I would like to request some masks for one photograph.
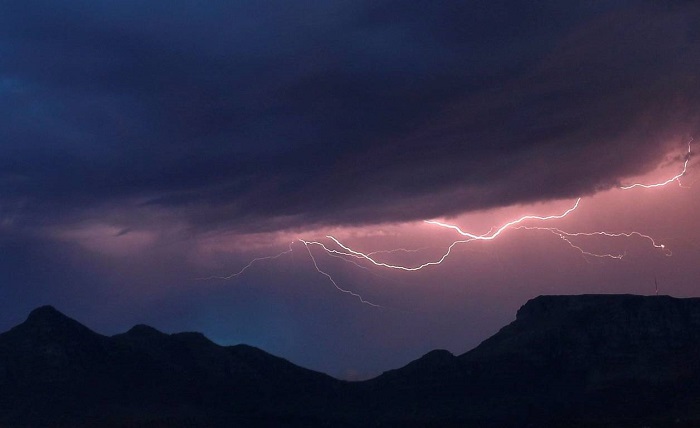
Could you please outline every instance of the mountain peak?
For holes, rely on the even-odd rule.
[[[65,315],[52,306],[47,305],[36,308],[30,313],[25,322],[16,327],[23,331],[30,332],[34,335],[47,338],[69,335],[97,335],[89,329],[73,319]]]
[[[130,336],[147,337],[158,337],[169,336],[153,327],[143,324],[136,324],[132,328],[128,330],[126,334]]]
[[[50,305],[46,305],[37,308],[31,311],[26,321],[28,323],[34,324],[35,323],[41,323],[68,320],[70,319],[54,307]]]

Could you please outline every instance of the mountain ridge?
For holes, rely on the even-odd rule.
[[[249,345],[220,346],[197,332],[167,334],[141,323],[122,333],[107,337],[97,333],[48,305],[33,310],[25,321],[0,335],[0,425],[119,426],[135,424],[179,426],[361,426],[371,423],[375,426],[578,426],[699,426],[700,410],[700,298],[680,299],[667,296],[584,295],[576,296],[540,296],[530,300],[518,310],[515,320],[468,352],[456,356],[445,350],[434,350],[408,364],[363,382],[347,382],[299,366]]]

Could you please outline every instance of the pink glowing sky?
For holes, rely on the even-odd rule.
[[[513,319],[518,306],[540,294],[621,293],[652,294],[657,282],[662,294],[698,297],[700,189],[700,78],[700,5],[696,2],[600,1],[596,2],[335,0],[247,2],[166,0],[113,2],[10,0],[0,6],[0,143],[0,331],[21,322],[31,309],[47,303],[107,335],[144,322],[167,332],[197,330],[221,344],[248,343],[307,367],[345,378],[365,378],[406,363],[435,348],[465,352]],[[423,220],[437,220],[482,235],[524,215],[553,216],[570,209],[578,197],[581,205],[563,219],[521,222],[526,227],[553,227],[566,232],[640,233],[667,247],[661,250],[642,237],[563,236],[586,253],[624,255],[621,260],[585,255],[552,231],[507,228],[494,239],[458,244],[441,264],[414,271],[388,269],[358,258],[334,257],[313,241],[341,250],[329,235],[351,249],[391,265],[414,266],[440,258],[459,234]],[[634,182],[659,183],[679,174],[688,158],[687,172],[680,180],[658,188],[619,189]]]
[[[381,307],[366,306],[357,297],[337,291],[327,277],[318,273],[300,239],[322,242],[330,248],[340,248],[324,236],[331,235],[352,249],[366,253],[404,248],[413,251],[372,254],[380,262],[413,266],[440,258],[450,244],[461,237],[453,231],[420,221],[359,226],[288,229],[274,232],[243,233],[218,231],[193,235],[181,223],[164,220],[130,231],[93,220],[44,230],[58,245],[64,271],[91,266],[90,280],[70,291],[77,296],[90,296],[88,301],[57,293],[57,300],[91,317],[99,332],[116,333],[143,321],[166,331],[201,330],[221,344],[249,343],[288,358],[297,363],[344,378],[366,378],[409,361],[433,348],[445,348],[457,354],[468,350],[513,319],[516,309],[529,299],[541,294],[620,293],[653,294],[656,278],[662,294],[697,297],[697,280],[700,276],[700,231],[694,225],[700,212],[699,162],[692,155],[680,187],[676,181],[660,188],[610,189],[582,197],[579,206],[564,218],[545,221],[529,220],[521,225],[554,227],[570,232],[639,232],[650,236],[674,253],[670,257],[643,238],[572,237],[577,246],[594,253],[625,254],[622,260],[585,256],[550,232],[507,228],[496,239],[459,244],[441,264],[410,272],[377,267],[366,261],[350,258],[360,266],[327,255],[319,246],[310,246],[319,267],[344,288]],[[440,219],[474,233],[484,234],[524,215],[552,216],[570,210],[577,199],[566,199],[488,209]],[[623,179],[623,183],[656,183],[678,174],[683,164],[683,144],[679,143],[646,175]],[[221,280],[240,271],[254,259],[280,255],[273,259],[255,261],[240,275]],[[120,216],[118,208],[106,219]],[[95,310],[94,298],[103,303]]]
[[[165,248],[178,254],[190,275],[183,292],[218,301],[223,305],[212,312],[188,314],[196,322],[209,326],[215,339],[223,343],[251,342],[282,355],[298,355],[296,362],[344,377],[363,378],[408,360],[435,347],[458,353],[466,351],[513,318],[516,310],[525,300],[541,294],[619,293],[654,294],[655,278],[663,295],[696,296],[700,267],[697,261],[700,254],[698,229],[692,226],[700,210],[697,181],[699,163],[692,157],[687,172],[681,179],[682,187],[676,181],[661,188],[612,189],[583,197],[578,208],[563,219],[546,221],[529,220],[522,225],[555,227],[570,232],[639,232],[650,236],[674,253],[670,256],[641,237],[602,238],[598,237],[571,238],[579,247],[594,253],[625,254],[622,260],[586,256],[547,231],[507,229],[493,241],[477,241],[456,246],[450,256],[439,265],[412,272],[377,267],[365,261],[354,259],[361,267],[330,256],[317,246],[310,246],[321,269],[330,274],[339,285],[382,307],[368,307],[354,296],[338,292],[325,276],[317,273],[300,239],[322,241],[330,248],[339,248],[324,236],[332,235],[353,249],[367,253],[401,248],[418,250],[371,255],[381,262],[411,266],[438,259],[453,240],[461,238],[452,231],[421,222],[414,222],[357,227],[339,227],[251,234],[213,233],[201,236],[185,248],[162,232],[158,235],[141,234],[126,240],[90,225],[80,233],[62,235],[89,250],[121,260],[125,271],[133,271],[133,264],[151,263],[149,257]],[[479,234],[525,215],[555,216],[571,208],[575,200],[562,200],[479,211],[443,220]],[[678,173],[682,165],[682,150],[660,160],[660,167],[640,177],[631,177],[624,182],[658,183]],[[166,300],[173,290],[170,285],[159,288],[152,281],[130,291],[141,298],[145,292],[155,300]],[[247,332],[248,328],[211,328],[229,319],[260,328],[265,334]],[[279,257],[255,261],[241,275],[231,277],[254,259],[271,256]],[[244,310],[249,306],[259,307],[253,314]],[[256,343],[256,335],[272,337]],[[167,275],[155,282],[167,283]],[[234,314],[246,312],[244,320]]]

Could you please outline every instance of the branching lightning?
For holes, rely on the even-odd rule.
[[[570,238],[581,237],[588,237],[599,236],[611,238],[632,238],[637,237],[648,241],[654,248],[662,250],[666,256],[671,256],[672,252],[663,244],[658,243],[653,237],[639,232],[630,232],[614,233],[602,231],[590,232],[574,232],[576,233],[567,232],[557,228],[544,227],[520,226],[514,229],[537,230],[548,231],[556,235],[566,242],[572,247],[580,251],[582,254],[594,257],[603,258],[623,259],[624,254],[594,253],[586,251],[571,242]]]
[[[440,264],[449,256],[454,246],[475,240],[473,239],[455,241],[450,245],[442,256],[436,260],[423,263],[412,267],[399,265],[395,265],[377,261],[367,254],[351,249],[343,244],[333,236],[327,235],[326,238],[330,239],[338,245],[343,251],[332,249],[330,249],[323,244],[318,242],[310,242],[321,246],[326,251],[333,254],[364,259],[376,266],[407,271],[416,271],[426,267]]]
[[[465,236],[473,240],[483,240],[485,241],[492,240],[499,236],[502,232],[515,225],[523,222],[527,220],[538,220],[543,221],[557,219],[562,219],[578,208],[581,198],[578,198],[573,206],[561,214],[548,216],[526,215],[516,220],[511,221],[498,228],[495,232],[482,235],[477,235],[467,232],[465,232],[455,225],[448,224],[433,220],[425,220],[424,222],[457,231],[460,235]]]
[[[213,276],[201,278],[197,278],[197,280],[208,280],[215,279],[226,280],[231,279],[237,277],[241,275],[255,264],[258,262],[269,260],[274,260],[279,258],[284,255],[292,252],[292,243],[290,243],[288,249],[278,254],[272,256],[258,257],[253,259],[241,269],[238,272],[232,273],[226,276]]]
[[[343,256],[366,260],[376,266],[381,267],[399,270],[410,271],[416,271],[431,266],[440,264],[450,255],[453,248],[457,245],[479,240],[489,241],[494,239],[507,229],[526,220],[544,220],[560,219],[566,216],[575,210],[579,205],[581,198],[576,200],[573,206],[561,214],[546,216],[527,215],[513,221],[507,223],[494,231],[492,230],[482,235],[477,235],[462,231],[458,226],[448,224],[431,220],[426,220],[425,223],[456,230],[460,234],[467,237],[469,239],[453,241],[447,248],[443,255],[436,259],[419,264],[415,266],[408,266],[392,264],[381,262],[371,256],[378,252],[365,253],[351,249],[332,236],[328,235],[326,237],[334,242],[341,250],[329,248],[323,243],[316,241],[304,241],[308,245],[315,245],[319,246],[329,254],[337,256]]]
[[[353,296],[362,303],[379,308],[383,307],[363,298],[360,294],[341,287],[331,275],[320,268],[316,258],[311,250],[312,245],[321,248],[325,254],[346,261],[362,269],[368,269],[362,262],[370,266],[405,271],[416,271],[443,263],[450,255],[455,246],[476,241],[493,241],[509,229],[550,232],[562,240],[570,247],[580,252],[583,256],[606,259],[622,260],[626,254],[598,253],[584,249],[581,245],[574,242],[577,238],[587,237],[639,239],[647,241],[653,248],[661,251],[667,256],[672,256],[671,251],[663,244],[658,242],[652,237],[637,231],[623,232],[596,231],[590,232],[568,232],[555,227],[533,226],[521,224],[530,221],[542,222],[563,219],[577,210],[583,198],[578,198],[571,207],[559,214],[545,216],[529,214],[510,221],[497,228],[492,228],[484,234],[476,234],[465,231],[457,225],[435,220],[424,220],[425,224],[452,230],[466,239],[456,240],[449,244],[441,255],[431,260],[413,265],[393,264],[377,260],[376,255],[383,254],[417,252],[428,247],[417,249],[399,249],[363,252],[350,247],[331,235],[325,235],[337,248],[332,248],[319,241],[308,241],[300,238],[296,240],[304,245],[316,271],[328,279],[338,291]],[[683,169],[680,173],[664,181],[650,184],[636,183],[619,187],[618,190],[628,190],[636,188],[658,188],[676,182],[683,188],[680,178],[686,175],[691,154],[692,138],[688,143],[688,150],[684,157]],[[211,277],[203,279],[231,279],[241,275],[258,262],[277,259],[293,251],[293,241],[287,250],[272,256],[254,258],[238,272],[222,277]]]
[[[330,274],[320,269],[314,256],[309,247],[309,242],[299,239],[299,241],[303,243],[308,252],[316,271],[326,277],[332,283],[335,288],[343,293],[353,296],[358,299],[361,303],[369,305],[374,307],[381,308],[381,306],[366,300],[360,295],[356,293],[346,289],[340,287]]]

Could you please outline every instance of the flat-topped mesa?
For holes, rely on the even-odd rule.
[[[680,299],[666,296],[604,295],[582,295],[578,296],[543,296],[530,300],[518,311],[515,323],[519,328],[535,328],[541,331],[562,330],[560,334],[573,338],[577,336],[606,341],[609,347],[620,347],[630,351],[671,350],[680,346],[695,344],[700,338],[700,298]]]
[[[552,320],[562,317],[570,317],[585,314],[593,316],[624,314],[635,314],[639,317],[653,316],[667,318],[681,313],[690,315],[694,313],[700,316],[700,298],[689,298],[681,299],[665,296],[616,295],[608,294],[588,294],[584,295],[552,295],[540,296],[530,300],[519,309],[516,316],[517,321],[529,321],[535,319],[546,320]]]
[[[686,360],[700,351],[700,299],[681,299],[665,296],[609,295],[580,295],[576,296],[541,296],[531,300],[521,307],[514,322],[504,328],[473,350],[460,357],[463,361],[518,361],[544,368],[553,365],[564,367],[569,371],[588,372],[592,370],[602,370],[616,376],[643,377],[674,378],[683,367],[688,368],[697,364]]]

